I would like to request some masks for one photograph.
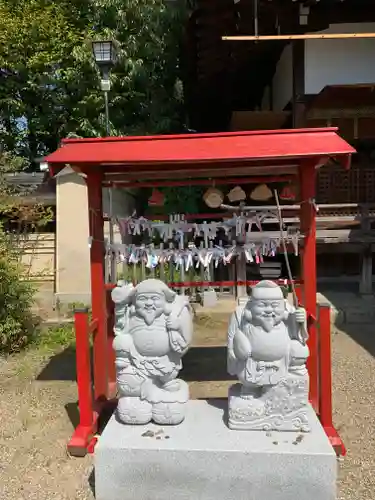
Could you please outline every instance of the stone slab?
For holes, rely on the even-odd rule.
[[[317,500],[336,500],[337,463],[335,454],[313,410],[309,406],[309,415],[312,431],[306,434],[291,432],[235,431],[228,428],[225,422],[226,400],[195,400],[188,403],[186,420],[180,426],[170,427],[151,424],[143,426],[125,426],[117,422],[114,415],[107,425],[95,448],[95,480],[96,500],[262,500]]]
[[[209,290],[203,292],[203,307],[208,309],[216,307],[218,304],[218,299],[217,294],[215,290]]]

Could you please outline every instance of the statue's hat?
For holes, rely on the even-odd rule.
[[[168,287],[165,283],[160,280],[156,279],[146,279],[138,284],[132,291],[132,297],[140,294],[145,293],[163,294],[168,302],[172,302],[176,296],[175,292]]]
[[[266,300],[267,299],[272,300],[279,299],[283,299],[284,297],[282,290],[275,282],[268,280],[262,280],[253,287],[252,290],[251,297],[254,299],[262,299]]]

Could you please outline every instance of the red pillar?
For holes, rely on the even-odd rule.
[[[300,180],[300,198],[301,202],[300,213],[300,224],[301,232],[304,236],[302,244],[303,249],[301,255],[301,270],[303,286],[303,295],[304,305],[308,312],[316,318],[316,295],[317,291],[316,278],[316,223],[315,200],[315,164],[312,160],[301,164],[299,168]],[[315,324],[311,324],[309,328],[309,340],[310,356],[308,362],[308,367],[310,378],[310,400],[316,412],[320,409],[318,405],[319,400],[318,371],[318,345],[316,328]]]
[[[103,176],[101,171],[92,169],[87,175],[88,200],[89,212],[89,220],[90,236],[92,237],[90,255],[92,308],[92,313],[93,319],[98,319],[98,328],[94,335],[93,355],[94,359],[94,388],[95,400],[107,398],[108,392],[107,333],[105,283],[104,274],[104,259],[105,255],[104,244],[104,227],[102,201],[102,184]]]
[[[337,454],[345,457],[346,451],[345,446],[340,436],[334,426],[332,416],[332,371],[331,348],[331,331],[330,308],[329,304],[321,304],[318,306],[319,350],[319,378],[320,382],[319,393],[319,407],[320,413],[319,415],[321,423],[329,439]]]
[[[108,364],[108,397],[113,400],[116,396],[117,391],[116,382],[115,355],[115,352],[113,348],[114,332],[113,333],[114,323],[114,304],[111,298],[110,290],[106,290],[106,295],[107,322],[107,342]]]
[[[88,308],[76,309],[74,317],[76,337],[76,355],[77,375],[78,397],[80,421],[80,425],[84,427],[91,428],[93,424],[93,410],[92,393],[91,372],[90,349],[90,344],[88,324]]]
[[[319,369],[320,391],[319,398],[320,420],[324,428],[333,427],[332,414],[332,378],[331,369],[332,365],[331,360],[330,313],[330,306],[326,304],[320,304],[319,309],[319,354],[320,362]]]

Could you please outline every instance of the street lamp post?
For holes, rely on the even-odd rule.
[[[100,70],[101,74],[101,89],[104,93],[105,111],[106,135],[110,136],[109,117],[108,93],[110,90],[110,81],[109,77],[110,71],[116,60],[116,56],[115,47],[113,41],[108,40],[106,41],[92,41],[92,48],[95,61]]]
[[[104,41],[92,41],[92,48],[95,61],[101,73],[101,89],[104,93],[105,113],[105,117],[106,133],[107,137],[110,136],[109,115],[108,93],[110,90],[110,71],[116,60],[116,56],[115,47],[113,41],[108,40]],[[112,218],[113,216],[112,210],[113,206],[112,193],[112,188],[109,188],[108,192],[109,200],[109,240],[112,245],[114,241],[114,231]],[[116,261],[112,255],[110,267],[111,279],[113,281],[116,275]]]

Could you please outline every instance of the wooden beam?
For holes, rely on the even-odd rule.
[[[293,114],[293,128],[304,128],[306,125],[306,107],[304,99],[305,91],[305,40],[297,40],[292,42],[292,76],[293,98],[292,110]]]
[[[329,33],[325,34],[320,34],[282,35],[244,36],[246,35],[232,36],[223,36],[221,40],[228,41],[280,41],[284,40],[284,41],[316,39],[316,40],[331,39],[352,39],[375,38],[375,33],[336,33],[334,34]]]
[[[365,106],[367,107],[353,108],[315,108],[311,108],[308,112],[308,119],[330,119],[349,118],[353,119],[358,118],[375,118],[375,106]]]
[[[365,232],[359,229],[335,229],[331,230],[317,230],[317,239],[319,243],[327,243],[331,244],[336,243],[350,242],[357,243],[375,243],[375,231]]]
[[[359,293],[365,295],[372,294],[372,277],[373,265],[372,252],[371,245],[367,245],[363,250],[361,257],[362,262],[361,269],[361,278],[359,288]],[[364,209],[363,214],[364,216],[361,221],[361,229],[365,232],[371,232],[371,222],[368,216],[368,209]]]

